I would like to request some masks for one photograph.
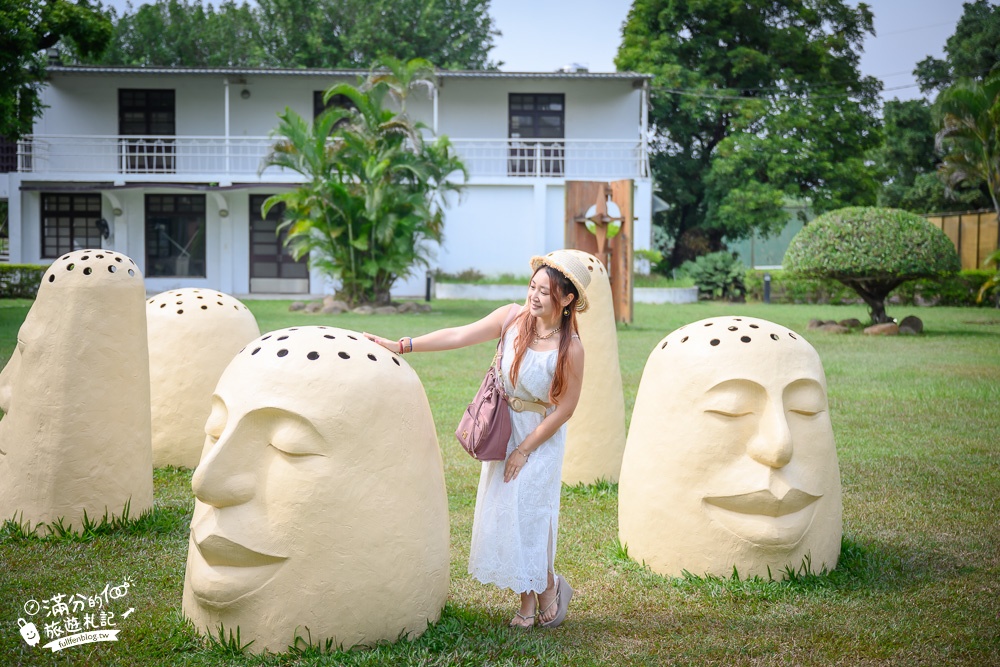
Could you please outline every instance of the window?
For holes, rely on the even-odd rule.
[[[145,218],[146,265],[145,272],[146,277],[174,276],[185,277],[205,277],[206,252],[205,247],[206,226],[205,205],[205,195],[145,195]]]
[[[354,109],[355,105],[348,97],[338,94],[331,97],[328,103],[324,105],[323,101],[324,91],[314,91],[313,108],[313,118],[318,117],[325,109],[333,107],[347,109]],[[336,129],[349,122],[349,119],[345,118],[335,123],[332,129]]]
[[[97,223],[101,216],[101,198],[99,194],[42,194],[41,220],[42,224],[42,258],[56,258],[70,251],[88,248],[101,248],[101,235]]]
[[[534,94],[510,93],[509,98],[509,129],[508,174],[530,176],[561,176],[564,172],[564,143],[552,139],[563,139],[565,130],[565,96],[561,94]]]
[[[175,169],[175,91],[163,90],[119,89],[119,134],[126,136],[121,141],[122,146],[121,157],[122,171],[126,173],[173,173]]]

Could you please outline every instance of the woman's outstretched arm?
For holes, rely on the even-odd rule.
[[[399,341],[386,339],[366,332],[362,333],[365,337],[393,352],[400,352],[400,341],[403,353],[452,350],[497,339],[500,335],[505,320],[511,308],[516,308],[517,304],[509,304],[498,308],[480,320],[463,326],[440,329],[414,337],[405,337]]]

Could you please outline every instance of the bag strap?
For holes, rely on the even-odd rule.
[[[517,305],[513,308],[509,309],[507,316],[502,326],[501,332],[497,347],[497,351],[494,358],[494,364],[499,372],[502,355],[503,342],[505,334],[509,327],[510,322],[520,311],[520,306]]]

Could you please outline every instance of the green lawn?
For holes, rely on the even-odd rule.
[[[616,542],[616,485],[564,488],[557,567],[577,589],[567,622],[559,630],[522,633],[503,628],[514,610],[513,596],[476,583],[465,574],[478,466],[463,453],[451,433],[465,402],[472,396],[491,357],[492,347],[406,357],[422,378],[434,415],[443,454],[451,515],[452,571],[450,596],[441,621],[416,640],[354,652],[326,654],[313,650],[268,657],[237,656],[226,645],[201,640],[179,615],[191,503],[190,472],[169,469],[156,471],[156,511],[137,524],[80,537],[25,538],[8,523],[0,539],[0,664],[129,665],[564,665],[568,664],[813,665],[1000,665],[1000,461],[1000,310],[893,307],[889,313],[897,318],[913,312],[925,320],[924,336],[877,338],[809,332],[807,336],[824,361],[843,484],[845,540],[840,566],[831,574],[781,582],[662,578],[623,557]],[[25,600],[79,592],[94,593],[129,576],[132,582],[128,600],[136,612],[123,622],[120,642],[67,648],[54,654],[25,646],[16,625]],[[865,318],[863,307],[700,303],[681,306],[637,305],[634,325],[619,328],[619,351],[629,415],[646,357],[658,340],[683,323],[734,312],[768,319],[803,333],[810,318]],[[315,323],[398,337],[471,321],[499,304],[435,301],[432,313],[391,316],[319,316],[287,312],[288,301],[248,302],[263,330]],[[29,301],[1,301],[0,306],[0,363],[8,358]]]

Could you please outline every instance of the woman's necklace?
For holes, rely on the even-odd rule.
[[[537,344],[541,341],[549,339],[561,330],[561,327],[557,327],[541,337],[537,332],[537,324],[533,328],[534,339],[533,344]]]

